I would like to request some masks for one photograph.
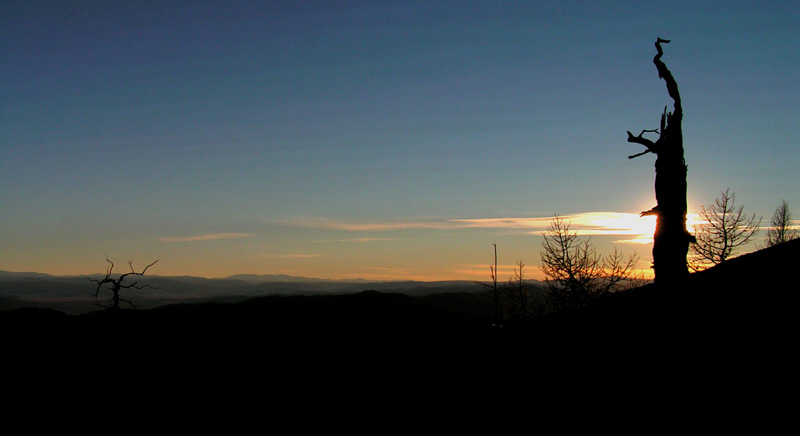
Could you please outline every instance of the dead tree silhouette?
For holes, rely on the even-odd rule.
[[[497,247],[496,243],[493,243],[494,251],[494,266],[489,265],[492,282],[487,284],[488,283],[477,282],[487,289],[487,294],[492,300],[494,304],[494,313],[493,324],[500,324],[502,316],[501,311],[501,304],[503,295],[507,289],[505,286],[498,286],[497,254]]]
[[[657,205],[650,210],[642,212],[640,216],[657,215],[657,222],[654,234],[653,257],[653,266],[656,282],[667,282],[680,280],[688,275],[687,256],[689,245],[695,238],[686,230],[687,200],[687,166],[685,162],[681,124],[683,113],[677,83],[671,73],[661,59],[663,53],[661,44],[671,42],[658,37],[655,45],[657,53],[653,60],[660,78],[664,79],[668,93],[674,103],[674,110],[670,114],[665,106],[661,119],[660,130],[644,130],[636,137],[628,130],[628,142],[640,144],[646,147],[646,151],[627,157],[631,159],[649,153],[656,154],[655,169],[655,194]],[[659,137],[655,142],[643,137],[646,132],[658,133]]]
[[[137,286],[137,281],[127,285],[123,285],[123,281],[129,276],[136,275],[143,276],[149,268],[159,261],[157,260],[148,265],[140,272],[136,272],[132,265],[132,261],[128,262],[131,272],[120,275],[117,279],[111,278],[112,272],[114,267],[114,263],[106,257],[106,261],[111,265],[107,269],[105,277],[101,280],[93,279],[88,280],[97,283],[97,288],[94,297],[97,298],[100,291],[105,284],[110,284],[110,289],[113,294],[110,305],[96,304],[109,310],[120,310],[119,302],[122,301],[127,303],[136,308],[132,302],[119,297],[119,291],[122,289],[134,288],[136,289],[153,288],[152,286],[146,285]]]

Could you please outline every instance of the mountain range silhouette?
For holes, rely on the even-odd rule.
[[[435,303],[432,298],[449,298],[457,294],[431,294],[426,297],[374,290],[334,295],[277,295],[256,297],[234,302],[214,302],[165,305],[151,309],[69,315],[55,310],[27,308],[0,311],[0,327],[4,333],[4,350],[14,353],[48,353],[93,356],[120,353],[132,359],[198,356],[254,359],[289,355],[286,349],[325,354],[322,350],[356,353],[393,352],[407,357],[443,353],[447,350],[509,357],[523,354],[544,360],[566,356],[619,358],[668,360],[678,365],[684,360],[726,362],[746,356],[765,362],[785,363],[797,340],[797,317],[794,303],[797,283],[794,271],[800,259],[800,239],[737,257],[691,276],[684,286],[668,288],[653,284],[603,297],[586,307],[492,327],[483,316]]]

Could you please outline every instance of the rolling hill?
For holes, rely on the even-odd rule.
[[[116,344],[138,350],[174,352],[176,347],[194,353],[216,352],[241,353],[278,349],[283,345],[302,345],[311,349],[354,349],[395,348],[439,350],[445,345],[484,350],[499,346],[551,357],[568,349],[596,359],[625,355],[637,362],[650,359],[668,360],[678,365],[681,361],[719,356],[729,359],[758,356],[764,359],[784,359],[797,341],[796,281],[794,270],[800,259],[800,240],[734,258],[716,267],[692,275],[682,286],[651,285],[607,296],[583,308],[492,328],[481,313],[486,303],[477,292],[481,287],[471,283],[391,283],[369,284],[382,289],[365,289],[364,284],[336,284],[338,292],[323,291],[327,285],[307,283],[302,293],[264,294],[281,288],[283,282],[254,284],[233,280],[214,282],[216,291],[230,292],[231,299],[175,302],[144,310],[111,313],[100,311],[71,316],[52,309],[21,309],[0,311],[0,323],[8,341],[21,345],[35,343],[75,347],[77,341],[87,347],[97,344]]]
[[[225,302],[242,301],[254,297],[276,295],[319,295],[348,294],[369,290],[418,296],[445,293],[475,293],[483,289],[475,283],[468,281],[447,281],[431,282],[409,281],[393,281],[371,282],[363,280],[332,280],[296,277],[280,275],[237,275],[225,278],[213,279],[188,276],[168,276],[146,275],[136,279],[138,285],[147,285],[152,288],[126,290],[121,296],[130,300],[140,309],[150,309],[164,305],[180,303]],[[55,276],[37,273],[24,273],[0,271],[0,311],[27,308],[52,309],[76,316],[103,309],[95,303],[106,303],[111,293],[102,291],[96,301],[93,296],[97,286],[84,276]],[[530,284],[539,285],[534,280]]]

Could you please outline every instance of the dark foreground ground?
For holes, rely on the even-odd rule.
[[[769,376],[798,363],[794,353],[798,343],[796,294],[798,287],[796,272],[800,265],[800,240],[741,256],[709,270],[695,274],[683,285],[666,287],[655,284],[610,296],[589,307],[528,322],[492,327],[484,317],[452,311],[406,295],[369,291],[346,295],[275,297],[260,297],[238,303],[189,304],[115,313],[97,312],[79,316],[41,309],[22,309],[0,312],[4,362],[45,371],[72,365],[85,369],[92,368],[97,375],[127,377],[147,371],[210,373],[245,371],[251,373],[254,367],[268,372],[272,366],[299,368],[312,372],[326,368],[359,367],[381,372],[381,368],[454,368],[466,365],[481,373],[479,362],[493,361],[493,366],[535,378],[548,376],[535,364],[567,365],[589,375],[601,368],[659,372],[680,370],[707,371]]]

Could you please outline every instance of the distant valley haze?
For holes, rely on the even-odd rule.
[[[212,279],[188,276],[168,276],[150,275],[131,277],[125,282],[149,286],[142,289],[122,289],[122,296],[133,303],[136,308],[144,309],[179,303],[220,302],[237,302],[252,298],[265,296],[338,295],[372,291],[420,296],[438,293],[457,293],[480,294],[486,289],[477,283],[469,281],[439,281],[435,282],[401,281],[335,280],[296,277],[281,275],[260,275],[240,274],[224,278]],[[103,278],[104,274],[90,276],[56,276],[47,274],[0,271],[0,311],[27,307],[50,308],[70,314],[81,314],[103,309],[96,303],[105,304],[112,295],[106,286],[94,297],[97,285],[89,280]],[[539,282],[527,281],[528,285],[540,286]]]

